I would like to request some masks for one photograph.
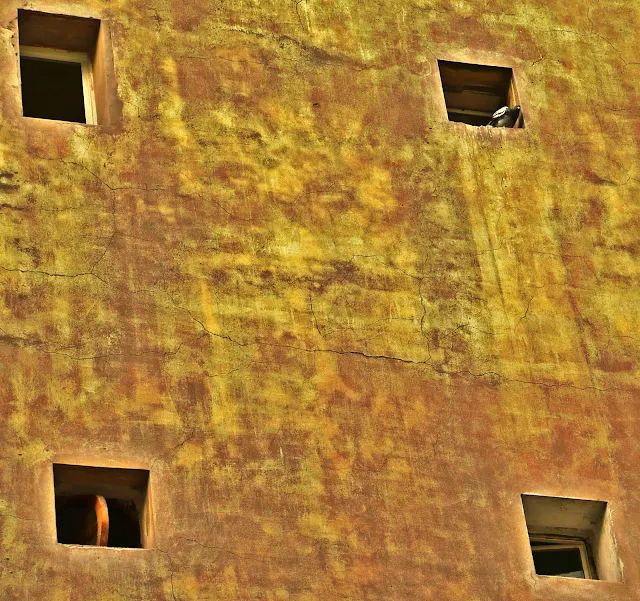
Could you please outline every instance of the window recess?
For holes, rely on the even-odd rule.
[[[111,468],[63,464],[53,464],[57,543],[75,545],[128,548],[147,548],[152,546],[153,526],[151,502],[149,491],[149,474],[148,470]]]
[[[614,581],[622,581],[622,565],[618,558],[616,545],[612,525],[610,508],[606,502],[567,498],[525,494],[522,501],[534,570],[540,576],[545,576]]]
[[[505,126],[516,128],[524,127],[522,112],[513,110],[520,105],[512,69],[503,67],[470,64],[439,60],[438,63],[448,117],[450,121],[460,122],[475,126],[487,126],[497,110],[505,106],[514,111],[514,123]]]
[[[23,111],[23,116],[45,119],[81,123],[90,125],[107,124],[113,121],[117,104],[112,56],[106,24],[98,19],[53,14],[21,9],[18,13],[19,48]]]

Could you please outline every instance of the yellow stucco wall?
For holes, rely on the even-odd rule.
[[[122,119],[99,128],[22,118],[15,32],[17,2],[0,0],[0,597],[7,600],[82,601],[458,601],[637,600],[640,587],[640,408],[638,400],[640,302],[639,97],[640,6],[635,2],[398,0],[391,2],[141,0],[33,1],[28,8],[109,19]],[[51,463],[62,457],[89,463],[150,466],[158,545],[142,551],[68,548],[55,544]],[[519,499],[524,492],[609,500],[625,580],[623,584],[536,578]],[[527,125],[525,130],[490,130],[447,122],[436,59],[513,66]]]

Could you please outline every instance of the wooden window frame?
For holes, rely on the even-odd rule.
[[[532,556],[534,551],[538,552],[563,550],[578,549],[580,554],[582,565],[582,569],[586,579],[592,580],[596,579],[594,574],[591,568],[589,554],[586,541],[579,538],[573,538],[536,535],[529,535]],[[536,546],[535,542],[542,542],[548,544]],[[553,577],[563,577],[559,575],[550,575]]]
[[[93,76],[93,72],[91,59],[87,53],[79,52],[73,52],[65,50],[32,46],[20,46],[20,57],[32,58],[65,63],[75,63],[80,64],[82,75],[83,96],[85,111],[85,125],[98,125]]]

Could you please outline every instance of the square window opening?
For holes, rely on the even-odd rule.
[[[612,530],[610,510],[607,502],[524,494],[522,498],[523,507],[533,562],[536,574],[543,576],[547,576],[603,580],[620,582],[622,578],[622,568],[617,556],[616,545]]]
[[[18,19],[20,70],[22,93],[23,115],[27,117],[88,124],[88,125],[107,124],[112,120],[114,109],[113,63],[105,23],[97,19],[53,14],[23,9],[18,9]]]
[[[152,546],[153,529],[148,470],[95,467],[64,464],[53,464],[57,541],[62,544],[127,548],[148,548]]]
[[[524,122],[512,69],[503,67],[470,64],[439,60],[438,63],[446,107],[449,120],[475,126],[485,126],[513,128],[524,128]],[[507,107],[507,111],[499,112],[503,107]]]

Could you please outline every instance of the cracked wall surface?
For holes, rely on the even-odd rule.
[[[571,0],[264,1],[102,0],[27,2],[26,8],[108,19],[122,117],[107,127],[93,127],[22,118],[16,39],[17,2],[0,0],[0,597],[9,601],[240,601],[471,601],[636,600],[640,589],[639,388],[640,264],[639,60],[640,6],[632,2]],[[55,544],[51,464],[61,458],[103,465],[150,466],[157,544],[150,550],[73,548]],[[520,500],[522,492],[608,500],[625,582],[573,581],[535,577]],[[436,60],[442,59],[513,67],[527,126],[524,130],[488,130],[447,121]]]

